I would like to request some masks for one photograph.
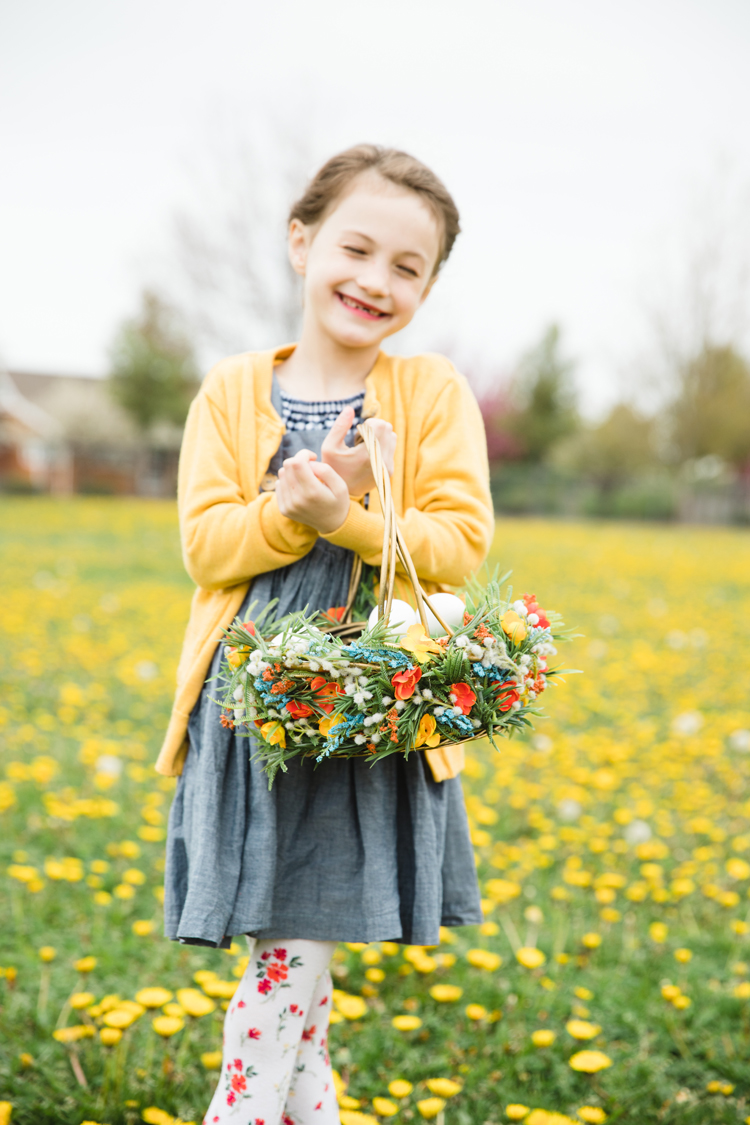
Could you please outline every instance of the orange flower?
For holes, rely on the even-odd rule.
[[[313,708],[306,704],[296,700],[291,700],[286,703],[286,709],[294,719],[298,719],[307,717],[313,714]]]
[[[502,712],[506,712],[510,710],[514,702],[518,701],[519,695],[515,682],[503,684],[497,684],[494,689],[496,694],[498,705],[498,709]]]
[[[452,684],[450,690],[452,695],[456,695],[455,706],[460,707],[463,714],[468,715],[477,699],[476,695],[467,683],[463,682]]]
[[[416,666],[411,668],[395,673],[391,681],[394,691],[395,697],[401,700],[405,700],[411,697],[422,674],[420,666]]]
[[[414,743],[415,748],[425,745],[432,747],[436,746],[440,743],[441,736],[436,730],[437,725],[434,717],[430,714],[424,714],[420,720]]]
[[[503,630],[514,644],[519,644],[527,637],[527,626],[525,621],[521,618],[519,614],[512,610],[509,610],[502,616],[501,623]]]
[[[222,727],[232,730],[234,730],[234,723],[229,717],[229,715],[221,714],[220,720]]]

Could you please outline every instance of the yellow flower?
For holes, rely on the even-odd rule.
[[[218,979],[218,973],[212,970],[198,970],[193,975],[193,980],[197,983],[202,986],[209,981]]]
[[[166,1112],[156,1107],[148,1107],[142,1111],[141,1117],[143,1121],[150,1125],[174,1125],[174,1118]]]
[[[506,634],[515,644],[519,644],[526,638],[528,630],[526,622],[521,618],[519,614],[512,610],[507,610],[501,619],[501,625],[503,630]]]
[[[277,720],[272,720],[263,724],[260,729],[261,734],[266,741],[271,745],[279,744],[284,749],[286,745],[286,733],[283,724]]]
[[[459,986],[447,984],[437,984],[431,987],[430,992],[431,997],[439,1002],[451,1002],[459,1000],[463,993],[463,989]]]
[[[598,948],[601,944],[602,940],[601,935],[595,932],[588,932],[581,937],[581,942],[585,948],[590,949]]]
[[[577,1116],[589,1125],[602,1125],[607,1119],[607,1115],[600,1107],[590,1106],[582,1106],[577,1111]]]
[[[374,1097],[372,1101],[372,1108],[378,1116],[385,1117],[393,1116],[399,1111],[399,1107],[393,1102],[388,1099],[381,1097]]]
[[[389,1083],[388,1088],[389,1092],[392,1096],[400,1099],[408,1096],[413,1091],[413,1086],[408,1080],[402,1079],[394,1079]]]
[[[247,661],[249,653],[249,649],[245,647],[239,647],[227,646],[225,649],[225,657],[228,665],[234,670],[238,669],[243,663]]]
[[[714,1093],[720,1093],[726,1096],[730,1096],[734,1091],[735,1087],[732,1083],[723,1082],[719,1080],[711,1080],[706,1087],[707,1092]]]
[[[210,1070],[217,1070],[221,1068],[222,1062],[222,1050],[214,1050],[216,1051],[205,1052],[200,1055],[201,1062],[205,1069]]]
[[[31,1067],[35,1065],[35,1061],[33,1057],[30,1053],[26,1052],[21,1052],[19,1055],[19,1062],[23,1068],[27,1068]]]
[[[78,992],[72,994],[69,999],[70,1007],[75,1010],[78,1010],[89,1007],[95,1000],[94,994],[87,992]]]
[[[593,1050],[582,1050],[573,1055],[569,1060],[569,1066],[574,1070],[578,1072],[589,1073],[595,1073],[612,1065],[612,1061],[607,1055],[602,1052]]]
[[[162,1015],[154,1018],[152,1024],[155,1031],[159,1036],[166,1038],[170,1037],[180,1031],[184,1025],[183,1021],[175,1017]]]
[[[465,1009],[465,1013],[468,1018],[473,1021],[480,1021],[487,1018],[488,1014],[487,1009],[483,1006],[479,1004],[468,1004]]]
[[[683,1010],[691,1006],[692,1002],[688,995],[680,994],[672,1002],[674,1007],[679,1010]]]
[[[674,951],[674,956],[677,961],[681,963],[687,963],[691,960],[693,955],[691,950],[687,948],[679,948]]]
[[[733,990],[733,997],[740,999],[750,999],[750,981],[743,981],[736,985]]]
[[[393,1027],[400,1031],[410,1031],[415,1030],[422,1026],[422,1020],[418,1017],[414,1015],[398,1015],[392,1019],[391,1023]]]
[[[121,883],[114,887],[113,893],[116,897],[125,900],[133,898],[136,892],[134,886],[128,883]]]
[[[339,1107],[348,1110],[361,1108],[361,1101],[354,1097],[344,1094],[338,1095],[338,1103]]]
[[[132,928],[132,932],[138,936],[146,936],[153,932],[155,927],[153,921],[144,919],[133,921]]]
[[[530,1111],[529,1107],[519,1103],[511,1103],[505,1107],[505,1114],[508,1119],[514,1121],[519,1121],[524,1119]]]
[[[426,634],[423,625],[419,622],[408,627],[406,635],[399,638],[400,647],[413,653],[418,662],[425,663],[431,659],[431,654],[442,655],[443,649]]]
[[[10,1125],[12,1110],[12,1103],[7,1101],[0,1101],[0,1125]]]
[[[51,962],[56,956],[57,951],[53,946],[43,946],[38,951],[40,959],[44,962]]]
[[[196,1018],[207,1015],[214,1011],[216,1007],[215,1003],[203,993],[194,988],[185,988],[177,990],[177,1000],[188,1015]]]
[[[340,714],[328,716],[320,721],[318,725],[319,732],[325,736],[328,736],[334,727],[345,721],[344,716]]]
[[[521,965],[529,969],[534,969],[543,965],[546,961],[546,957],[542,951],[534,947],[520,947],[515,954],[516,958]]]
[[[79,959],[74,962],[74,968],[80,973],[85,974],[91,972],[96,967],[97,959],[93,956],[89,955]]]
[[[446,1104],[445,1099],[438,1097],[431,1097],[433,1098],[424,1099],[417,1102],[417,1108],[421,1116],[426,1119],[432,1119],[438,1116],[444,1108]]]
[[[593,1038],[601,1032],[601,1026],[581,1019],[574,1019],[566,1023],[566,1029],[570,1035],[574,1038],[582,1040]]]
[[[119,1029],[125,1029],[135,1022],[138,1016],[135,1012],[123,1007],[118,1007],[106,1013],[103,1017],[103,1023],[109,1027]]]
[[[534,1046],[542,1048],[550,1046],[553,1044],[556,1038],[556,1033],[550,1029],[539,1029],[532,1032],[531,1039]]]
[[[460,1092],[462,1088],[461,1084],[450,1079],[442,1077],[429,1079],[425,1082],[431,1093],[438,1095],[444,1098],[449,1098],[454,1096]]]
[[[340,1114],[340,1119],[341,1125],[378,1125],[377,1119],[371,1115],[361,1113],[355,1110],[343,1110]]]
[[[105,1027],[100,1029],[99,1036],[102,1043],[106,1046],[114,1046],[118,1044],[122,1038],[123,1033],[122,1030],[118,1028]]]
[[[424,745],[430,747],[435,747],[440,743],[441,737],[440,733],[436,730],[437,724],[433,714],[423,714],[420,720],[414,743],[415,749]]]
[[[665,923],[659,922],[654,922],[649,927],[649,935],[654,942],[658,944],[662,944],[665,942],[668,935],[668,927]]]
[[[336,1009],[343,1017],[349,1020],[356,1020],[360,1019],[367,1014],[368,1008],[365,1000],[361,996],[352,995],[337,989],[333,989],[333,1002]]]
[[[750,878],[750,863],[738,857],[734,856],[726,860],[725,870],[730,877],[736,880],[745,880]]]
[[[158,986],[141,989],[136,994],[136,1001],[146,1008],[157,1008],[162,1006],[172,999],[173,993],[165,988]]]
[[[53,1038],[62,1043],[72,1043],[84,1038],[89,1038],[94,1036],[94,1028],[89,1025],[74,1025],[74,1026],[62,1028],[53,1031]]]
[[[481,949],[470,949],[466,955],[467,960],[472,966],[484,969],[490,971],[494,971],[502,965],[502,958],[497,954],[487,950]]]

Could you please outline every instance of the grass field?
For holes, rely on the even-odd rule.
[[[746,639],[750,608],[750,536],[723,529],[500,521],[492,557],[513,570],[517,593],[532,591],[586,635],[559,653],[565,664],[584,670],[543,697],[548,716],[529,739],[504,743],[502,755],[478,743],[469,757],[465,785],[487,918],[483,926],[448,932],[439,949],[341,946],[335,958],[337,1021],[332,1029],[332,1058],[345,1087],[340,1099],[343,1125],[435,1120],[446,1125],[561,1124],[568,1121],[694,1123],[750,1121],[750,662]],[[6,499],[0,506],[0,1100],[12,1104],[12,1122],[26,1125],[200,1121],[213,1089],[225,999],[243,970],[246,947],[225,952],[176,946],[161,937],[160,902],[165,824],[174,783],[151,768],[165,724],[191,589],[181,567],[173,505],[135,501]],[[192,1015],[186,987],[213,994],[205,1015]],[[171,1023],[153,1025],[163,1012],[146,1004],[180,1001]],[[146,988],[161,987],[176,996],[140,995]]]

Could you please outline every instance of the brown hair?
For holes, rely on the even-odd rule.
[[[304,193],[290,209],[289,222],[296,219],[306,225],[312,225],[322,220],[330,209],[359,175],[372,171],[394,184],[417,193],[429,207],[441,227],[442,243],[435,271],[445,262],[460,231],[459,215],[455,202],[443,183],[428,167],[412,156],[402,151],[375,145],[361,144],[348,149],[330,158],[310,181]]]

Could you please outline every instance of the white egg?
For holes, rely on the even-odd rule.
[[[453,630],[462,627],[465,608],[464,602],[458,596],[448,593],[436,593],[429,596],[430,602],[446,624]],[[445,636],[445,630],[439,623],[433,613],[427,608],[428,626],[430,637]]]
[[[388,623],[390,627],[400,627],[407,629],[411,625],[417,622],[419,618],[414,609],[407,603],[399,599],[394,598],[391,605],[391,609]],[[378,607],[376,606],[371,612],[368,618],[368,628],[372,628],[378,619]]]

